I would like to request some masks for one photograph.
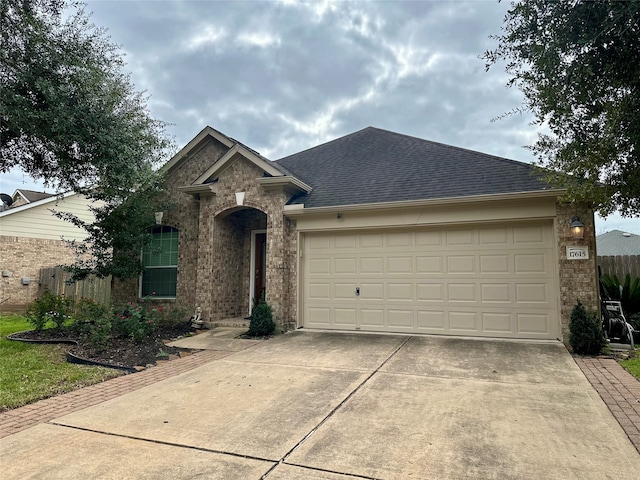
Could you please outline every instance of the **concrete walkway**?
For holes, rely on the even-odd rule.
[[[0,415],[0,425],[5,438],[0,441],[1,478],[219,478],[320,479],[381,478],[633,478],[640,469],[640,457],[620,426],[562,345],[439,338],[293,332],[237,351],[206,351]],[[594,359],[577,359],[580,368],[590,369]],[[610,374],[598,379],[603,393]],[[612,396],[620,410],[625,412],[622,399]],[[611,373],[618,365],[604,363]],[[598,366],[589,376],[598,377]],[[627,383],[623,377],[614,388]],[[634,383],[627,389],[633,397]]]

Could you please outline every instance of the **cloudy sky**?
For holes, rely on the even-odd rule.
[[[181,148],[206,125],[236,139],[274,160],[347,134],[371,126],[522,161],[532,162],[533,156],[523,146],[533,143],[537,133],[528,115],[492,120],[522,103],[519,90],[505,88],[507,77],[500,65],[487,72],[479,56],[495,44],[488,36],[499,31],[510,2],[493,0],[336,2],[330,1],[122,1],[89,0],[87,8],[95,25],[107,28],[112,41],[122,46],[134,85],[150,94],[150,108],[154,117],[171,123],[169,131]],[[0,190],[11,194],[16,188],[43,189],[19,171],[0,177]],[[617,228],[640,234],[640,220],[612,217],[597,224],[597,233]]]

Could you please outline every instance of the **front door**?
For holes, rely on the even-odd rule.
[[[255,235],[253,258],[253,267],[254,265],[253,278],[252,305],[254,301],[258,301],[265,293],[266,285],[266,232],[256,232]]]

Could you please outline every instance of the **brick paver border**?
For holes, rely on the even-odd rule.
[[[117,377],[103,382],[60,395],[52,397],[15,409],[0,413],[0,438],[11,435],[40,423],[44,423],[53,419],[100,403],[182,373],[189,371],[211,361],[225,357],[234,352],[226,351],[203,350],[188,356],[169,361],[159,361],[157,365],[136,373]]]
[[[604,357],[584,357],[574,356],[575,361],[593,387],[598,393],[611,412],[623,429],[640,454],[640,381],[621,367],[615,359]]]

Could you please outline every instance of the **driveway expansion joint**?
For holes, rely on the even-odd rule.
[[[285,463],[288,457],[296,450],[300,447],[324,424],[350,399],[392,358],[401,349],[411,340],[412,336],[408,336],[399,346],[398,345],[390,355],[384,360],[357,386],[335,407],[305,436],[293,447],[270,469],[261,477],[261,480],[266,479],[278,465]],[[370,477],[361,477],[365,479]]]

